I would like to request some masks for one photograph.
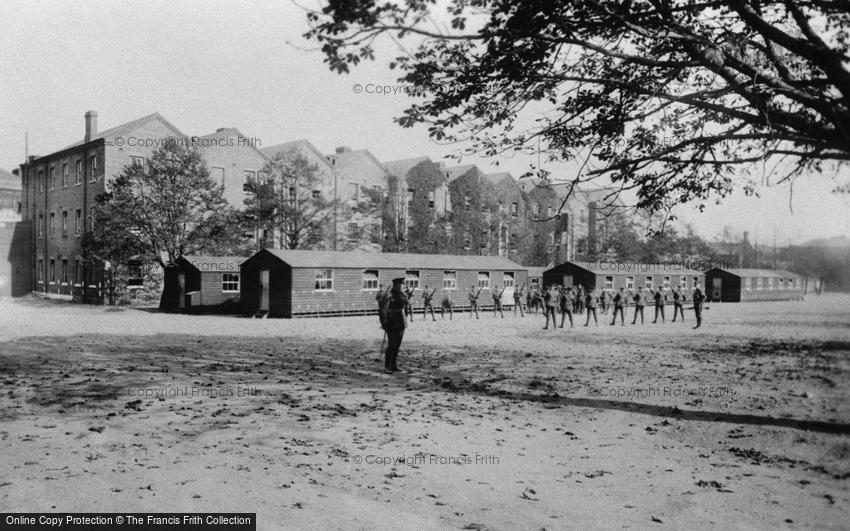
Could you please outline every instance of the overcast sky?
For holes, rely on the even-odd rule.
[[[25,152],[25,132],[29,132],[29,153],[43,155],[83,138],[85,110],[98,110],[100,130],[158,111],[186,134],[203,135],[231,125],[266,146],[305,137],[326,153],[341,145],[370,149],[381,161],[425,155],[438,160],[453,150],[430,142],[425,128],[402,129],[391,121],[412,101],[405,95],[366,94],[367,85],[394,85],[397,74],[387,69],[388,56],[344,76],[329,72],[319,52],[309,51],[301,36],[306,31],[305,14],[289,2],[198,2],[50,1],[0,1],[0,167],[10,171],[22,162]],[[790,210],[788,188],[763,188],[760,200],[739,194],[699,214],[690,206],[679,209],[680,218],[692,222],[700,235],[712,240],[727,224],[739,233],[747,229],[760,243],[799,243],[811,238],[850,235],[850,197],[829,194],[834,182],[821,176],[811,176],[796,183]],[[520,157],[501,160],[501,168],[519,176],[535,161]],[[487,171],[497,171],[492,160],[467,158]],[[364,92],[354,93],[353,84],[360,84]],[[562,166],[556,172],[569,172],[570,166]]]

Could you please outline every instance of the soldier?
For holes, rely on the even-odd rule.
[[[493,305],[494,303],[493,311],[494,319],[496,316],[496,310],[500,313],[502,318],[504,318],[503,310],[502,305],[501,298],[506,288],[504,286],[500,291],[497,286],[492,290]]]
[[[581,314],[584,310],[584,302],[585,296],[584,289],[582,285],[578,285],[575,300],[575,306],[574,306],[576,313]]]
[[[529,294],[530,298],[529,307],[529,311],[534,310],[533,314],[537,314],[539,309],[543,308],[543,294],[539,285],[536,285],[532,287]]]
[[[685,320],[684,311],[684,303],[685,297],[683,293],[681,293],[678,287],[673,289],[673,293],[674,315],[672,321],[675,322],[678,314],[681,313],[681,317],[683,324]]]
[[[514,291],[513,295],[514,305],[514,317],[516,314],[518,308],[520,313],[521,317],[524,317],[522,302],[522,295],[526,284],[524,283],[519,289]]]
[[[397,360],[398,354],[406,326],[405,308],[408,304],[403,286],[404,278],[397,278],[392,280],[393,284],[385,304],[385,312],[386,316],[384,328],[388,337],[388,343],[385,355],[385,371],[390,372],[398,372]]]
[[[562,291],[562,295],[560,301],[560,307],[562,316],[560,328],[564,328],[565,317],[569,317],[570,324],[572,329],[574,324],[573,319],[574,297],[571,287],[568,287]]]
[[[607,315],[608,304],[609,296],[608,292],[604,289],[600,292],[599,300],[599,304],[601,311],[602,315]]]
[[[433,321],[436,321],[434,312],[432,304],[432,299],[436,291],[436,287],[435,289],[429,291],[428,285],[426,285],[422,294],[423,302],[423,320],[427,320],[427,311],[431,310],[430,311]]]
[[[618,312],[619,312],[621,319],[621,325],[624,326],[624,308],[626,304],[626,295],[624,292],[624,288],[620,287],[618,292],[614,296],[612,301],[613,303],[613,319],[610,325],[615,325]]]
[[[542,295],[543,301],[543,308],[546,319],[546,323],[543,329],[548,329],[549,318],[551,315],[553,330],[556,325],[555,310],[558,305],[558,295],[555,286],[551,286],[544,290]]]
[[[633,297],[635,304],[635,311],[633,320],[632,325],[636,324],[638,313],[641,318],[641,324],[644,324],[644,310],[645,300],[643,291],[643,287],[638,287],[638,291]]]
[[[475,286],[471,286],[469,291],[468,296],[470,307],[470,319],[474,311],[476,319],[480,318],[479,317],[478,310],[478,298],[483,288],[479,288],[476,293]]]
[[[450,315],[450,321],[453,317],[453,305],[448,293],[444,293],[444,295],[441,301],[441,319],[444,319],[444,313],[447,308]]]
[[[664,307],[666,298],[661,288],[657,288],[654,294],[655,317],[652,324],[655,324],[660,314],[663,324],[665,321],[665,307]]]
[[[702,319],[701,314],[702,316],[703,303],[705,300],[705,296],[702,291],[699,283],[695,283],[692,297],[697,325],[692,329],[698,329],[701,325]]]
[[[414,318],[413,313],[413,297],[415,290],[415,288],[405,286],[403,289],[407,302],[407,304],[404,309],[405,317],[409,317],[412,324]]]
[[[589,290],[585,298],[585,305],[587,312],[587,317],[586,321],[585,326],[589,326],[590,316],[593,315],[594,321],[596,326],[598,326],[597,313],[597,299],[594,288]]]

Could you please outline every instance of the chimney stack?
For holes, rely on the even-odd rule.
[[[90,110],[85,113],[85,142],[89,142],[97,133],[97,119],[98,113],[94,110]]]
[[[346,146],[340,146],[336,148],[335,152],[338,154],[343,153],[350,152],[352,151],[350,147]]]

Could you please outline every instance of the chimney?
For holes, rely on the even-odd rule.
[[[352,151],[350,147],[346,146],[340,146],[335,149],[335,152],[338,154]]]
[[[85,113],[85,136],[84,141],[89,142],[97,133],[97,119],[98,113],[94,110],[90,110]]]

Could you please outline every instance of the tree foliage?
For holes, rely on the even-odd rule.
[[[319,44],[330,69],[343,73],[364,60],[374,59],[377,40],[384,35],[404,45],[403,53],[389,64],[401,71],[400,81],[417,86],[425,96],[396,120],[405,127],[426,123],[434,140],[468,142],[469,150],[491,156],[522,150],[547,153],[551,160],[585,160],[575,180],[604,176],[620,188],[635,191],[640,209],[664,210],[673,204],[722,197],[738,186],[751,193],[758,179],[781,170],[774,182],[792,179],[803,172],[839,168],[850,159],[850,0],[451,0],[445,4],[424,0],[402,0],[398,2],[329,0],[320,11],[307,12],[311,30],[305,35]]]

